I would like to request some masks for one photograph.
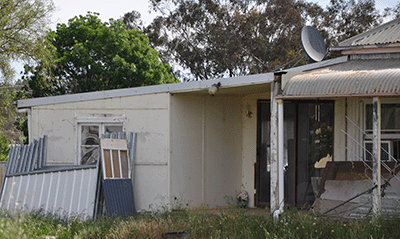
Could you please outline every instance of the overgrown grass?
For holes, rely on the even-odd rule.
[[[212,210],[205,208],[194,210],[183,210],[172,212],[149,212],[139,213],[135,218],[121,219],[100,218],[100,219],[83,221],[76,219],[59,217],[39,212],[27,215],[7,216],[3,214],[0,218],[0,238],[93,238],[97,239],[104,238],[161,238],[161,233],[183,231],[187,232],[189,238],[325,238],[400,238],[400,218],[387,218],[352,220],[321,218],[316,217],[311,214],[292,210],[287,212],[279,218],[278,222],[274,223],[269,213],[255,213],[251,210],[230,207],[223,210]]]

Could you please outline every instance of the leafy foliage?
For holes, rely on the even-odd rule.
[[[325,19],[326,23],[324,25],[330,34],[330,37],[335,38],[339,42],[361,33],[378,25],[382,22],[382,17],[375,8],[375,0],[361,0],[357,1],[353,0],[331,0],[327,8],[327,12],[325,15]]]
[[[47,65],[51,62],[50,45],[44,36],[47,29],[49,18],[54,6],[51,0],[0,0],[0,69],[2,77],[9,82],[13,74],[10,64],[10,60],[40,60]]]
[[[190,70],[195,80],[211,79],[215,77],[245,75],[271,71],[285,61],[287,55],[298,56],[299,52],[299,38],[298,34],[304,22],[296,8],[296,3],[290,0],[252,1],[202,1],[192,0],[190,1],[173,1],[175,5],[168,15],[158,18],[144,31],[165,59]],[[162,2],[153,1],[153,6],[157,9],[165,11]]]
[[[121,21],[112,19],[108,22],[103,22],[98,18],[98,14],[89,12],[86,16],[75,17],[69,20],[68,24],[58,24],[56,32],[51,32],[47,35],[54,47],[53,53],[56,63],[52,68],[48,69],[41,63],[35,66],[25,66],[25,71],[33,97],[114,89],[159,84],[175,82],[173,76],[168,73],[169,66],[160,62],[156,51],[150,47],[148,38],[139,30],[126,30],[124,25]]]
[[[7,161],[8,156],[10,149],[9,145],[10,143],[8,139],[6,134],[4,133],[0,133],[0,161]]]
[[[391,17],[400,18],[400,1],[398,1],[396,5],[393,7],[389,7],[384,9],[384,17]]]
[[[141,28],[149,38],[153,47],[159,51],[161,60],[173,66],[176,77],[185,80],[203,80],[221,77],[254,74],[273,71],[283,64],[297,58],[303,54],[300,43],[300,30],[305,25],[312,25],[318,29],[326,41],[327,45],[331,45],[375,26],[381,22],[382,16],[376,11],[374,0],[331,0],[326,10],[315,3],[298,0],[235,0],[231,1],[215,0],[150,0],[153,9],[163,14],[157,18],[148,26],[144,27],[137,14],[133,12],[127,13],[122,19],[128,28]]]
[[[5,83],[1,84],[0,82],[0,133],[6,137],[8,141],[6,144],[7,146],[11,143],[18,143],[19,138],[19,134],[15,128],[14,123],[17,117],[15,106],[11,104],[16,94],[16,87]]]

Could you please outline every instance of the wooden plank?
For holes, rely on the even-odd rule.
[[[100,140],[101,152],[101,159],[103,175],[103,179],[120,178],[129,178],[130,172],[130,167],[129,162],[127,158],[128,152],[128,147],[127,140],[123,139],[113,139],[103,138]]]

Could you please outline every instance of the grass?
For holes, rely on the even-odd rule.
[[[11,217],[4,215],[0,216],[0,238],[110,238],[161,238],[161,233],[186,231],[188,238],[321,238],[325,239],[332,238],[400,238],[400,218],[392,218],[364,219],[360,220],[319,218],[310,214],[294,210],[288,211],[279,218],[278,222],[274,223],[269,213],[255,213],[251,210],[230,207],[223,210],[211,210],[207,208],[192,210],[183,210],[171,212],[148,212],[138,213],[135,218],[119,219],[102,218],[94,220],[88,220],[84,221],[72,218],[65,218],[39,212]]]

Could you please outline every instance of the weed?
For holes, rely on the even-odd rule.
[[[4,214],[0,215],[0,238],[133,238],[160,238],[162,233],[186,231],[188,238],[324,238],[400,238],[400,230],[396,230],[400,224],[400,218],[384,218],[355,220],[345,219],[333,219],[317,217],[310,213],[293,209],[287,211],[281,215],[278,222],[274,224],[270,213],[259,210],[255,213],[251,210],[242,208],[232,207],[221,209],[214,209],[203,207],[196,209],[184,209],[176,211],[170,211],[162,210],[158,212],[139,212],[135,217],[113,219],[105,217],[89,220],[83,220],[79,217],[71,218],[45,213],[41,211],[32,212],[28,214],[16,214],[12,216]]]

